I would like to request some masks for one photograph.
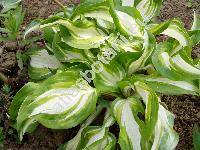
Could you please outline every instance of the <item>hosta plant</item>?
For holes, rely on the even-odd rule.
[[[78,7],[66,8],[65,13],[60,12],[51,16],[45,20],[34,20],[26,30],[24,37],[28,38],[29,33],[34,30],[42,30],[46,43],[46,47],[42,49],[36,49],[29,52],[30,56],[29,74],[31,81],[24,86],[14,97],[9,112],[11,122],[18,132],[21,140],[26,132],[33,132],[39,123],[48,128],[55,129],[68,129],[80,125],[80,129],[75,137],[62,146],[61,149],[73,150],[86,149],[105,150],[115,149],[117,142],[123,150],[142,149],[174,149],[178,143],[179,135],[173,130],[174,120],[175,117],[162,102],[160,98],[161,94],[172,95],[179,95],[186,94],[199,95],[200,63],[198,59],[192,59],[191,54],[192,48],[200,42],[200,21],[198,16],[195,12],[193,25],[190,30],[186,30],[180,19],[172,19],[165,22],[157,23],[154,21],[160,10],[162,0],[82,0]],[[95,124],[93,122],[95,118],[102,114],[102,109],[107,109],[103,123]],[[163,34],[169,37],[164,42],[157,43],[156,36]],[[115,128],[119,127],[119,133],[111,133],[109,129],[112,125]]]
[[[5,13],[12,9],[16,9],[14,8],[18,7],[19,3],[20,5],[21,0],[1,0],[0,3],[1,8],[0,11],[1,13]]]

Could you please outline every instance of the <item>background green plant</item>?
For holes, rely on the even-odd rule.
[[[11,3],[8,7],[8,5],[4,5],[4,4],[9,2],[5,2],[1,5],[3,5],[3,9],[0,14],[1,20],[1,24],[4,26],[0,28],[1,35],[0,38],[1,41],[14,40],[16,39],[18,34],[19,34],[21,24],[22,24],[24,17],[24,13],[22,11],[22,6],[18,5],[20,6],[17,5],[18,3],[15,5],[14,4],[11,8]],[[20,2],[19,0],[18,2]]]
[[[193,139],[194,149],[196,150],[200,149],[200,132],[199,127],[196,123],[193,129]]]

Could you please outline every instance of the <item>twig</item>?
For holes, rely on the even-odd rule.
[[[65,6],[58,0],[53,0],[63,11],[64,12],[64,16],[67,17],[67,14]]]
[[[8,83],[8,79],[4,74],[0,72],[0,80],[4,82],[4,83]]]

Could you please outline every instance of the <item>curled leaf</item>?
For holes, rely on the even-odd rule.
[[[151,55],[153,52],[155,48],[156,43],[155,38],[152,34],[147,31],[145,31],[144,36],[143,52],[142,56],[137,60],[132,62],[129,67],[128,74],[130,75],[138,70],[139,68],[144,66],[146,61],[147,61],[147,60]]]
[[[179,40],[179,42],[182,47],[189,46],[190,46],[191,43],[190,42],[189,35],[186,30],[183,26],[181,22],[178,20],[175,19],[171,21],[167,29],[166,29],[161,33],[167,35],[168,35],[168,36],[173,38],[177,40],[178,42]]]
[[[186,60],[179,54],[174,55],[176,56],[170,57],[169,52],[169,50],[172,48],[170,43],[164,43],[159,45],[158,44],[156,52],[154,53],[152,57],[152,61],[157,71],[164,77],[166,77],[173,80],[192,80],[200,78],[200,70],[197,68],[192,64],[191,64]]]
[[[58,61],[54,55],[49,55],[47,51],[48,50],[42,50],[34,53],[29,57],[31,57],[30,62],[29,70],[29,75],[31,78],[36,80],[43,79],[51,75],[53,70],[57,70],[61,65],[59,61]]]
[[[140,123],[140,121],[137,115],[138,112],[142,111],[141,105],[136,100],[132,98],[125,99],[121,99],[117,98],[113,103],[113,113],[120,127],[119,142],[120,146],[122,150],[129,149],[137,149],[137,150],[141,149],[141,141],[142,137],[140,129],[141,128]]]
[[[56,129],[67,129],[75,126],[79,124],[84,120],[94,111],[96,104],[97,97],[96,90],[90,86],[86,83],[80,85],[75,82],[79,79],[78,73],[74,72],[61,72],[44,81],[35,92],[27,97],[22,104],[19,111],[17,119],[17,128],[20,134],[20,138],[22,139],[22,136],[28,129],[33,123],[38,122],[49,128]]]
[[[143,17],[145,21],[146,22],[147,22],[151,21],[153,17],[156,17],[156,14],[157,16],[161,8],[162,2],[164,0],[140,0],[136,2],[139,2],[134,4],[137,6],[135,6],[139,11]]]
[[[101,64],[97,70],[101,72],[96,73],[94,80],[94,83],[97,89],[100,93],[106,93],[119,92],[119,90],[117,86],[117,82],[121,81],[125,76],[124,68],[118,63],[115,61],[113,61],[109,63],[111,64],[105,65],[107,64]]]
[[[174,115],[167,110],[160,104],[159,107],[158,116],[158,120],[156,126],[155,125],[154,138],[152,148],[153,149],[161,149],[166,150],[171,149],[175,149],[176,145],[177,146],[179,139],[179,137],[177,133],[173,130],[174,120]]]
[[[193,84],[189,82],[183,81],[176,81],[165,78],[149,78],[145,79],[146,83],[153,89],[158,92],[169,95],[176,95],[189,94],[198,95],[199,91],[197,87]]]
[[[140,37],[142,36],[143,28],[143,20],[138,10],[133,7],[124,6],[116,7],[113,6],[111,2],[110,11],[110,13],[113,18],[115,24],[119,32],[127,36],[136,36]]]

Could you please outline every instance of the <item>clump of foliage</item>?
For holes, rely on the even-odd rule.
[[[20,4],[21,0],[3,0],[0,2],[0,6],[2,7],[0,10],[0,20],[1,18],[0,25],[1,23],[0,32],[0,41],[2,41],[15,40],[20,31],[20,27],[23,21],[24,17],[24,13],[22,11],[22,6],[18,4]]]
[[[0,42],[11,41],[11,40],[14,41],[20,33],[20,27],[23,21],[24,15],[24,14],[22,11],[22,7],[20,4],[21,0],[0,0]],[[5,83],[0,87],[0,91],[1,95],[3,93],[7,95],[10,95],[11,93],[11,88],[9,84],[9,80],[7,76],[5,75],[0,71],[0,85],[3,81]],[[3,149],[4,147],[4,140],[7,133],[6,134],[7,130],[5,128],[4,130],[3,121],[4,121],[3,118],[0,118],[0,149]],[[4,96],[0,96],[0,107],[1,109],[6,106],[5,105]],[[4,54],[3,53],[3,48],[0,47],[0,55]]]
[[[200,129],[198,125],[196,123],[193,129],[193,139],[194,149],[196,150],[200,149]]]
[[[0,148],[4,147],[3,146],[4,135],[3,134],[3,129],[4,128],[0,127]]]
[[[163,0],[82,0],[79,6],[71,8],[66,8],[65,13],[61,12],[52,16],[45,20],[34,20],[26,30],[25,37],[33,30],[42,30],[46,41],[46,48],[42,49],[36,49],[29,52],[30,56],[29,75],[32,81],[26,84],[15,96],[10,107],[9,113],[11,122],[18,132],[21,140],[26,132],[33,132],[39,123],[48,128],[55,129],[68,129],[80,125],[80,129],[77,135],[61,148],[73,150],[80,149],[115,149],[116,143],[119,142],[121,149],[174,149],[178,142],[178,134],[173,130],[174,120],[174,115],[167,110],[166,106],[162,103],[160,98],[161,94],[176,95],[188,94],[199,95],[200,64],[200,60],[193,60],[191,56],[192,47],[200,42],[200,21],[197,15],[195,14],[193,26],[189,31],[185,29],[181,21],[177,19],[172,19],[165,22],[159,23],[154,22],[154,17],[158,15]],[[107,109],[103,123],[97,126],[91,125],[93,121],[101,112],[103,108]],[[112,134],[108,129],[116,123],[117,123],[120,129],[119,138]],[[158,43],[154,37],[161,34],[167,35],[169,38],[162,42]],[[112,96],[113,101],[109,100]]]

